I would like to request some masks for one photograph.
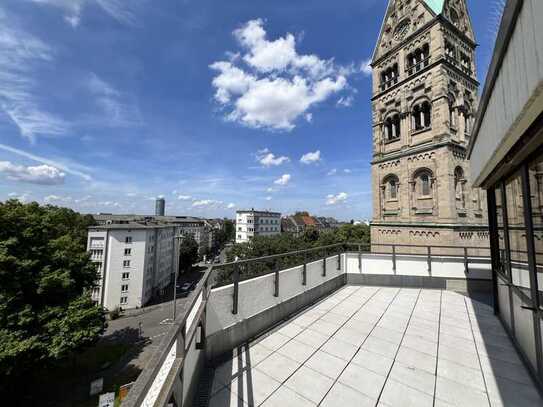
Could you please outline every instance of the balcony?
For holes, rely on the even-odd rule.
[[[490,293],[491,281],[490,261],[487,249],[464,247],[433,247],[390,245],[373,245],[371,253],[358,244],[330,246],[220,265],[209,269],[157,351],[132,388],[122,406],[165,406],[171,403],[177,406],[414,406],[454,405],[461,406],[534,406],[543,404],[532,379],[500,321],[494,314]]]

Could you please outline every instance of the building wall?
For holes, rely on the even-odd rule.
[[[373,208],[372,243],[416,244],[454,246],[466,243],[488,247],[487,217],[484,191],[473,188],[470,178],[471,169],[467,156],[467,149],[478,101],[475,60],[475,44],[464,2],[460,1],[457,6],[461,19],[454,26],[450,21],[451,10],[447,8],[435,19],[420,2],[412,2],[412,8],[393,1],[387,14],[373,64],[373,150],[372,175]],[[417,64],[409,65],[410,55],[424,51]],[[396,33],[406,20],[410,22],[408,34]],[[429,194],[422,194],[424,174],[428,177]],[[416,110],[424,105],[432,109],[427,117]],[[387,71],[394,79],[383,83],[381,75]],[[389,120],[397,120],[399,125],[390,130]],[[397,65],[396,75],[389,73]],[[417,119],[422,125],[417,127]]]
[[[249,241],[256,236],[273,236],[281,233],[281,215],[277,213],[272,213],[252,211],[238,211],[236,218],[236,243],[244,243]]]
[[[483,185],[486,179],[496,175],[495,170],[514,145],[543,110],[543,27],[539,19],[543,14],[543,2],[539,0],[526,0],[522,6],[516,23],[518,27],[513,32],[502,61],[495,60],[496,67],[500,67],[493,87],[488,89],[492,94],[481,117],[481,121],[477,141],[474,145],[471,155],[471,164],[473,169],[474,181],[479,185]],[[499,38],[497,43],[504,42],[505,38]]]

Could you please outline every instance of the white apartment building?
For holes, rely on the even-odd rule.
[[[265,211],[257,211],[253,210],[241,210],[236,212],[236,243],[242,243],[247,242],[256,236],[271,236],[281,234],[281,213]]]
[[[90,227],[88,235],[88,250],[91,254],[91,258],[97,265],[100,277],[98,287],[93,290],[92,299],[110,311],[119,306],[126,309],[141,307],[145,305],[154,294],[159,294],[171,281],[174,268],[174,237],[178,231],[174,225],[167,226],[149,223],[129,223],[127,224],[113,224]]]

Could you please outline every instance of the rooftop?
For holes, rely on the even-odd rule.
[[[382,406],[479,406],[498,405],[535,406],[543,403],[528,373],[509,338],[485,297],[473,298],[459,293],[441,290],[346,286],[270,332],[254,341],[239,347],[213,370],[209,403],[212,407],[235,406]]]

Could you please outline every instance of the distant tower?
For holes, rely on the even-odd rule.
[[[158,216],[165,216],[165,199],[163,198],[157,198],[156,200],[155,215]]]
[[[372,167],[373,189],[373,221],[371,226],[372,244],[394,244],[462,246],[489,246],[484,192],[471,187],[470,166],[465,156],[478,103],[478,85],[475,66],[475,40],[465,0],[390,0],[373,58],[373,156]]]

